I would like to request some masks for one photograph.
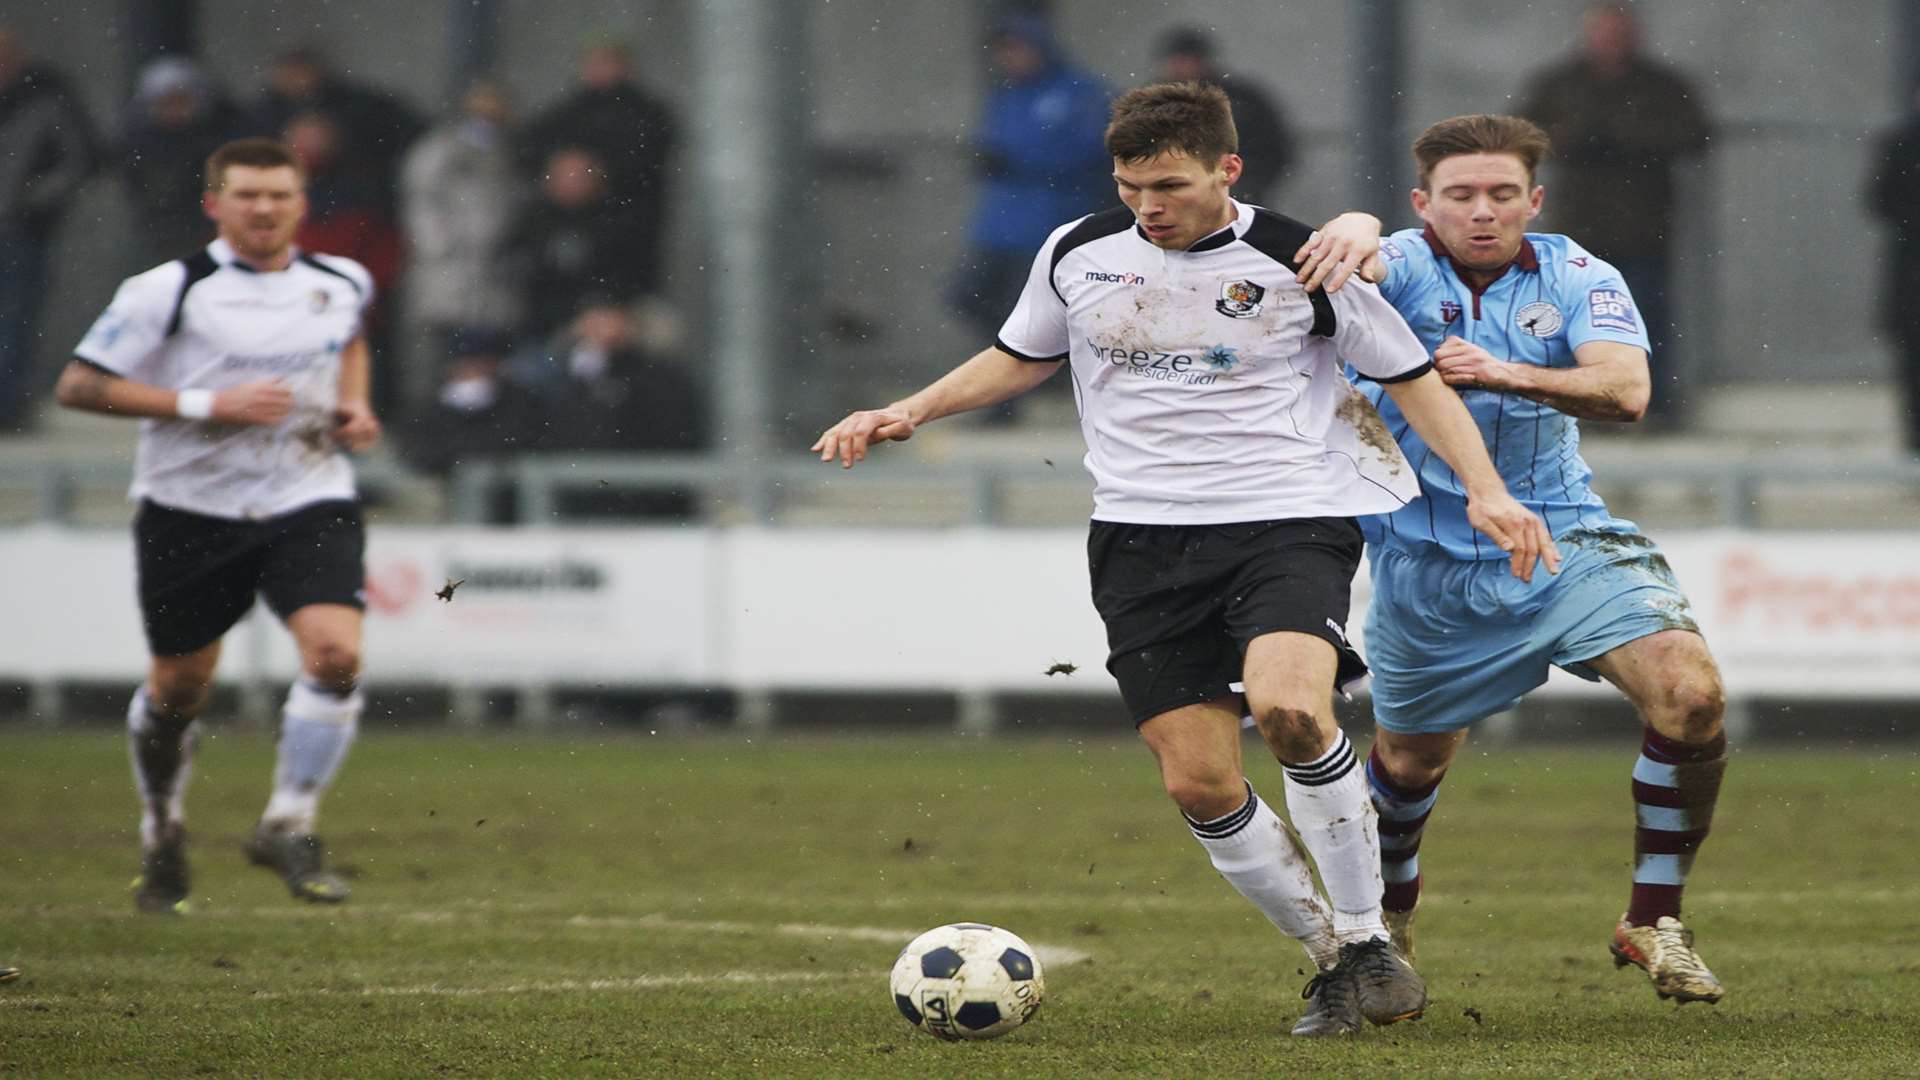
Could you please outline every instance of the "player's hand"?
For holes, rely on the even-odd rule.
[[[1301,266],[1295,277],[1308,292],[1323,285],[1328,293],[1341,288],[1352,274],[1370,261],[1377,261],[1381,236],[1380,220],[1366,213],[1350,212],[1338,216],[1316,231],[1295,254],[1295,261]],[[1384,279],[1384,262],[1375,269],[1380,277],[1362,279],[1376,281]]]
[[[333,440],[344,449],[350,452],[358,452],[369,448],[380,438],[383,428],[366,402],[342,402],[336,408],[333,415],[334,424],[331,433]]]
[[[1523,581],[1530,582],[1536,565],[1543,560],[1549,573],[1558,574],[1560,566],[1560,555],[1551,534],[1542,520],[1518,502],[1503,487],[1493,491],[1469,492],[1467,508],[1469,522],[1475,529],[1491,538],[1510,558],[1511,574]]]
[[[1452,387],[1494,390],[1509,389],[1514,364],[1494,357],[1482,347],[1472,344],[1457,336],[1448,336],[1433,353],[1435,369],[1445,383]]]
[[[912,437],[917,425],[906,411],[895,405],[883,409],[859,411],[851,414],[825,431],[811,448],[824,462],[839,458],[844,469],[866,457],[869,445],[875,442],[904,441]]]
[[[252,425],[273,425],[284,419],[291,410],[294,402],[292,392],[275,380],[262,380],[243,384],[216,392],[210,419],[222,423]]]

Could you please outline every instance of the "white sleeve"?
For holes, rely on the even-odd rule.
[[[1431,357],[1400,315],[1381,295],[1378,287],[1354,279],[1342,289],[1329,295],[1335,314],[1334,342],[1340,356],[1362,375],[1379,382],[1397,382],[1417,377],[1431,367]]]
[[[127,279],[121,284],[105,311],[97,318],[74,351],[74,356],[126,377],[137,377],[165,343],[168,327],[187,270],[184,265],[176,261]]]
[[[1070,350],[1066,304],[1051,277],[1055,266],[1053,252],[1063,236],[1081,222],[1075,221],[1056,229],[1035,257],[1026,285],[1016,306],[1004,324],[995,342],[996,347],[1022,360],[1051,362],[1065,359]]]

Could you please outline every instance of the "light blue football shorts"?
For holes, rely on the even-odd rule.
[[[1379,727],[1401,734],[1452,732],[1515,706],[1526,693],[1545,683],[1552,664],[1593,682],[1600,677],[1582,662],[1664,629],[1698,630],[1691,608],[1663,555],[1651,540],[1635,532],[1574,531],[1557,538],[1563,562],[1558,576],[1537,567],[1531,584],[1512,577],[1507,560],[1471,561],[1450,557],[1437,548],[1370,547],[1373,595],[1365,625],[1364,653],[1372,671],[1373,710]]]

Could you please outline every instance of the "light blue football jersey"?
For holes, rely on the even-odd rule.
[[[1574,368],[1574,348],[1593,340],[1616,341],[1650,351],[1648,336],[1620,272],[1563,235],[1529,233],[1509,271],[1479,294],[1461,280],[1438,237],[1429,230],[1406,229],[1390,235],[1380,245],[1389,273],[1380,290],[1431,354],[1448,336],[1459,336],[1501,359],[1547,367]],[[1479,427],[1496,466],[1513,496],[1540,515],[1556,537],[1577,529],[1611,532],[1637,532],[1633,523],[1613,517],[1590,486],[1591,471],[1580,455],[1577,420],[1551,407],[1517,395],[1466,389],[1460,396]],[[1437,546],[1458,559],[1499,559],[1506,555],[1468,524],[1464,488],[1456,475],[1418,436],[1380,384],[1359,377],[1355,384],[1372,400],[1418,474],[1423,497],[1394,512],[1361,519],[1369,543],[1413,548]]]

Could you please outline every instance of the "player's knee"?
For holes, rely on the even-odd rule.
[[[1163,773],[1163,783],[1169,796],[1186,816],[1196,821],[1210,821],[1236,810],[1246,801],[1246,784],[1235,770],[1182,770]]]
[[[210,679],[193,672],[156,673],[149,680],[149,707],[160,714],[185,715],[197,714],[207,698],[210,688]]]
[[[1453,755],[1452,747],[1398,742],[1381,737],[1374,745],[1373,753],[1386,773],[1385,780],[1397,786],[1411,788],[1427,786],[1444,774],[1449,766]]]
[[[356,644],[348,641],[329,641],[320,643],[311,648],[309,656],[309,674],[323,686],[344,688],[349,687],[358,679],[360,664],[360,650]]]
[[[1725,705],[1724,689],[1717,678],[1708,677],[1691,680],[1677,687],[1672,699],[1670,720],[1673,730],[1667,734],[1685,744],[1698,745],[1710,742],[1721,734]]]
[[[1310,710],[1284,706],[1271,706],[1256,712],[1256,719],[1265,741],[1284,763],[1299,763],[1311,761],[1325,752],[1328,741],[1327,733],[1321,731],[1321,719]]]

